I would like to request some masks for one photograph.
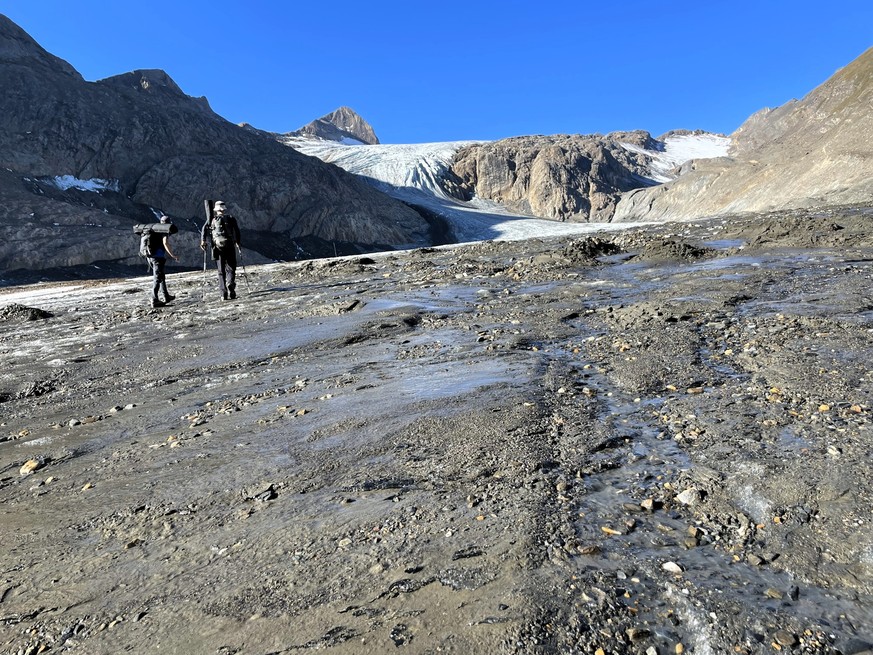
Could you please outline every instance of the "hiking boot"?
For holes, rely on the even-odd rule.
[[[176,296],[175,296],[168,293],[163,295],[165,295],[165,302],[168,303],[176,299]]]
[[[156,299],[152,299],[151,304],[152,308],[156,308],[163,307],[167,304],[166,303],[159,300],[155,298]]]
[[[229,300],[229,295],[226,293],[225,292],[222,296],[222,300],[225,301]]]
[[[235,291],[230,291],[229,296],[231,300],[235,300],[237,297]]]

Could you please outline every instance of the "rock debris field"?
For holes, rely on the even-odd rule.
[[[873,359],[873,211],[856,208],[812,213],[792,212],[635,229],[582,238],[497,242],[337,259],[249,267],[237,301],[219,302],[212,272],[169,275],[172,306],[150,309],[147,278],[11,287],[0,292],[0,653],[328,653],[843,654],[871,653],[873,639],[873,477],[870,472]]]

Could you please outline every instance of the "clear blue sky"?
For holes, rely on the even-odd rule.
[[[163,68],[189,96],[206,96],[214,110],[226,119],[277,132],[290,131],[345,104],[370,121],[382,143],[405,143],[500,138],[529,134],[590,133],[644,128],[654,135],[680,128],[731,133],[753,112],[801,97],[873,45],[873,0],[746,0],[716,1],[588,0],[347,1],[113,0],[4,0],[0,9],[51,53],[71,63],[89,82],[140,68]]]

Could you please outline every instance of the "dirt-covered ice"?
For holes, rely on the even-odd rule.
[[[594,236],[471,245],[347,259],[251,267],[235,302],[219,302],[211,274],[171,274],[172,307],[147,308],[148,279],[17,286],[0,293],[0,652],[291,653],[313,649],[341,653],[862,653],[873,644],[873,480],[869,477],[873,363],[873,214],[866,209],[669,225]]]

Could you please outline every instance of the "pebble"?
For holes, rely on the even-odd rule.
[[[20,476],[26,476],[32,473],[37,470],[40,466],[40,462],[35,459],[31,459],[27,461],[20,467],[19,472]]]
[[[694,488],[690,488],[681,492],[675,497],[678,502],[684,505],[692,506],[698,503],[701,498],[700,492]]]
[[[677,574],[681,574],[683,571],[682,567],[676,563],[671,561],[669,561],[662,564],[661,568],[666,571],[672,573]]]
[[[637,642],[642,641],[650,637],[651,633],[649,630],[637,628],[630,628],[625,631],[629,639],[633,642]]]
[[[82,423],[77,419],[71,419],[68,423],[69,427],[74,427],[79,425]]]
[[[791,633],[785,630],[780,630],[775,632],[773,636],[775,642],[781,646],[790,647],[797,643],[796,637]]]

